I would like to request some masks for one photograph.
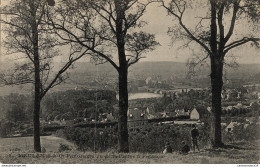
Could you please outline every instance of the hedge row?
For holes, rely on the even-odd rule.
[[[181,142],[184,141],[188,144],[191,144],[190,138],[190,134],[191,126],[176,126],[164,125],[150,124],[149,126],[132,129],[129,130],[129,141],[130,151],[132,152],[155,153],[162,152],[164,147],[168,141],[172,147],[174,151],[179,151],[181,147]],[[118,141],[116,128],[89,128],[69,127],[62,130],[57,131],[57,135],[65,138],[70,141],[74,142],[78,149],[82,151],[97,151],[99,152],[112,150],[116,151],[117,149]],[[209,146],[208,135],[207,131],[203,127],[199,127],[200,135],[199,143],[200,147],[205,147]]]

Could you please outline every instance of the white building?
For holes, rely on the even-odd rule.
[[[190,115],[190,119],[199,120],[200,118],[199,112],[195,109],[197,108],[195,108],[191,111]]]
[[[234,128],[235,127],[240,125],[240,123],[236,122],[232,122],[231,120],[231,122],[225,129],[226,132],[232,132]]]
[[[149,77],[145,80],[146,84],[147,85],[148,85],[152,79],[153,78]]]

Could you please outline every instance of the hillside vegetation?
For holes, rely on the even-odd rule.
[[[260,140],[255,141],[250,143],[246,142],[238,142],[230,144],[229,148],[223,149],[214,149],[216,150],[209,149],[203,150],[200,152],[192,152],[187,155],[181,155],[176,152],[170,154],[154,153],[150,154],[140,153],[128,153],[128,154],[108,152],[101,153],[85,152],[80,152],[73,150],[65,152],[59,152],[58,149],[60,143],[64,143],[69,144],[62,139],[56,138],[42,138],[43,146],[46,147],[46,153],[35,153],[28,149],[24,149],[24,147],[28,147],[33,148],[27,142],[33,138],[26,138],[14,138],[13,140],[7,139],[0,139],[1,144],[0,155],[0,162],[8,164],[53,164],[51,163],[60,164],[88,164],[92,163],[99,164],[117,163],[128,164],[177,164],[185,163],[206,164],[210,163],[213,164],[255,164],[259,163],[259,155],[260,147],[259,149]]]

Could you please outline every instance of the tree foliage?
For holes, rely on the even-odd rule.
[[[177,24],[174,25],[174,27],[169,27],[168,33],[172,38],[173,41],[180,40],[180,39],[185,41],[184,47],[190,47],[194,49],[193,45],[200,45],[205,56],[201,55],[199,56],[196,62],[191,62],[196,65],[203,62],[207,58],[212,55],[213,51],[210,47],[212,34],[211,29],[211,13],[210,2],[214,3],[216,8],[216,22],[217,26],[216,35],[216,40],[214,44],[216,44],[218,50],[223,50],[223,58],[228,52],[237,47],[250,42],[253,46],[259,47],[258,41],[260,40],[257,34],[259,27],[258,23],[260,15],[259,14],[259,8],[260,4],[258,0],[251,0],[247,1],[243,0],[231,0],[227,1],[221,0],[214,0],[210,1],[208,0],[196,2],[191,1],[187,0],[186,1],[172,0],[168,1],[164,0],[161,0],[163,6],[167,11],[169,15],[174,17]],[[197,12],[193,19],[191,24],[188,24],[186,19],[188,13],[193,13]],[[240,28],[239,25],[243,26],[241,22],[245,23],[246,22],[251,23],[247,30]],[[206,12],[201,11],[202,7]]]
[[[62,83],[64,79],[63,74],[74,62],[84,56],[87,50],[80,51],[76,48],[72,49],[68,57],[68,61],[59,69],[59,71],[53,74],[51,72],[53,68],[51,64],[53,57],[58,55],[55,47],[61,45],[68,43],[63,43],[58,40],[52,35],[51,30],[49,30],[45,23],[46,17],[49,10],[48,9],[47,1],[37,0],[11,0],[8,5],[4,6],[0,14],[6,16],[0,21],[6,25],[5,32],[7,33],[7,37],[4,42],[4,46],[9,54],[15,55],[20,54],[17,58],[22,59],[9,74],[5,73],[0,75],[2,84],[7,85],[17,85],[30,83],[34,83],[34,112],[33,116],[34,124],[34,150],[41,153],[40,138],[40,123],[39,119],[40,115],[40,104],[42,99],[51,88]],[[54,5],[50,0],[48,4]]]
[[[191,61],[191,66],[199,64],[208,58],[210,59],[210,64],[211,72],[210,76],[211,80],[212,102],[211,134],[212,144],[217,147],[222,146],[221,127],[221,93],[223,85],[223,70],[226,58],[229,52],[234,49],[245,44],[250,43],[258,47],[260,38],[251,31],[247,34],[241,32],[240,34],[234,35],[237,27],[238,20],[244,16],[248,19],[255,21],[259,20],[259,8],[260,4],[259,1],[251,0],[252,1],[234,0],[227,1],[223,0],[210,0],[206,1],[205,9],[207,9],[203,16],[199,16],[198,18],[193,20],[192,26],[189,26],[184,20],[185,13],[190,9],[195,10],[193,1],[189,1],[170,0],[169,4],[163,0],[161,0],[162,6],[167,10],[168,14],[174,17],[178,21],[179,28],[175,29],[170,29],[169,33],[172,34],[172,38],[182,39],[186,41],[185,47],[187,47],[194,43],[202,48],[203,54],[204,57],[197,56],[197,61]],[[254,23],[252,25],[255,29],[251,30],[259,29],[258,24]],[[191,70],[195,69],[192,67]]]
[[[136,30],[141,28],[146,23],[141,18],[145,12],[146,8],[152,1],[130,0],[123,1],[117,0],[89,0],[85,1],[81,0],[77,1],[69,0],[62,0],[57,6],[54,12],[56,17],[48,20],[48,23],[55,33],[57,35],[63,40],[68,42],[75,47],[90,50],[88,52],[91,56],[91,60],[97,64],[108,62],[117,70],[119,81],[119,106],[120,110],[119,115],[119,148],[121,152],[129,152],[127,123],[128,95],[127,85],[128,75],[128,68],[139,61],[140,59],[144,58],[143,54],[154,49],[157,44],[154,35]]]
[[[128,1],[123,1],[121,10],[115,8],[119,5],[114,1],[110,0],[100,1],[82,1],[64,0],[57,5],[55,12],[56,17],[51,19],[49,22],[56,34],[62,39],[71,43],[75,46],[80,46],[89,49],[92,56],[92,62],[99,63],[110,62],[118,71],[119,69],[118,64],[114,56],[117,52],[118,47],[117,36],[118,31],[116,25],[119,20],[116,19],[117,14],[117,10],[125,13],[122,17],[122,33],[128,65],[129,66],[135,63],[143,57],[142,54],[149,51],[153,50],[158,43],[155,40],[154,35],[146,33],[142,31],[133,31],[137,28],[141,27],[146,23],[140,19],[144,13],[147,6],[150,2]]]
[[[97,115],[100,113],[110,113],[114,112],[112,106],[117,102],[116,99],[116,93],[112,91],[104,90],[67,90],[69,91],[60,92],[56,92],[48,94],[43,100],[42,107],[42,115],[44,119],[50,120],[54,120],[55,117],[59,115],[62,116],[67,116],[65,115],[71,113],[71,117],[69,117],[65,120],[72,120],[77,117],[82,118],[90,118],[90,117],[92,113],[96,113]]]
[[[31,83],[35,83],[34,74],[36,70],[35,65],[36,61],[34,48],[37,47],[39,54],[40,91],[41,99],[48,91],[48,90],[63,82],[68,76],[65,72],[75,61],[84,56],[86,52],[77,50],[73,48],[68,55],[66,60],[58,71],[54,70],[58,68],[54,66],[53,61],[54,57],[60,56],[61,46],[67,45],[68,43],[60,41],[57,37],[55,37],[45,23],[47,18],[46,16],[50,9],[45,2],[39,0],[32,2],[28,0],[22,2],[18,0],[11,0],[9,5],[3,7],[1,15],[5,16],[1,21],[4,25],[4,31],[6,34],[3,44],[7,55],[17,60],[14,67],[5,71],[5,72],[1,74],[1,83],[5,85],[17,85]],[[36,26],[36,32],[33,32],[33,26]],[[34,34],[37,34],[37,39],[33,39]]]

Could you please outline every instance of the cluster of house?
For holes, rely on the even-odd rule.
[[[245,105],[240,102],[235,105],[232,106],[222,107],[222,110],[231,111],[229,110],[238,109],[244,109],[251,110],[249,109],[256,110],[258,109],[254,109],[255,107],[260,106],[260,102],[258,101],[254,102],[251,102],[249,106],[247,105]]]
[[[155,77],[151,78],[153,77],[147,77],[145,80],[145,85],[149,87],[158,87],[162,88],[162,87],[166,88],[170,88],[173,82],[171,79],[165,80],[164,80],[159,76]]]
[[[244,109],[248,109],[251,107],[249,106],[244,105],[241,103],[237,103],[236,105],[232,106],[222,107],[223,110],[227,110],[228,112],[228,110],[237,109],[242,109],[240,108]]]
[[[89,122],[102,122],[100,123],[108,122],[112,122],[116,121],[116,119],[113,115],[112,113],[103,113],[97,114],[96,115],[96,119],[95,116],[92,116],[96,114],[94,114],[93,114],[88,118],[79,117],[81,118],[74,118],[76,117],[71,114],[73,113],[64,113],[66,114],[58,115],[52,120],[44,121],[46,120],[40,119],[41,124],[46,125],[55,125],[53,124],[60,125],[71,125],[75,123],[76,122],[82,121]]]
[[[171,112],[164,111],[162,112],[156,112],[153,106],[149,106],[151,107],[147,107],[144,111],[138,108],[129,108],[127,113],[128,121],[129,126],[140,126],[144,125],[149,122],[148,121],[148,120],[162,118],[169,118],[181,116],[190,116],[190,119],[194,121],[195,120],[199,120],[205,117],[208,117],[210,113],[200,110],[198,111],[195,107],[194,109],[190,111],[186,111],[183,109],[176,109],[175,111]],[[116,119],[112,113],[102,113],[98,114],[97,119],[95,119],[83,118],[84,121],[93,122],[97,121],[102,123],[107,122],[111,122],[116,121]],[[66,116],[55,117],[54,121],[49,122],[46,124],[50,124],[57,123],[55,124],[66,125],[71,124],[78,118],[70,119],[73,117],[67,117],[69,116],[65,114]]]
[[[241,99],[241,98],[243,94],[243,92],[241,91],[239,91],[235,89],[226,89],[228,90],[223,90],[221,94],[222,99],[225,100],[230,100],[235,98],[237,99]]]
[[[131,127],[144,125],[149,121],[147,120],[162,118],[166,118],[184,116],[190,116],[190,120],[188,122],[186,121],[180,121],[183,122],[185,124],[193,124],[194,122],[198,122],[198,120],[203,120],[204,118],[208,118],[210,114],[210,110],[200,110],[198,111],[195,107],[194,109],[190,111],[186,111],[183,109],[177,109],[171,112],[164,111],[162,112],[155,112],[155,111],[154,107],[150,106],[152,107],[147,107],[146,110],[141,110],[137,108],[130,108],[127,113],[128,119],[128,125]],[[177,122],[175,123],[179,123],[181,122]]]
[[[152,107],[147,107],[147,109],[143,111],[137,108],[131,108],[129,109],[127,114],[128,118],[128,120],[132,121],[135,120],[151,119],[158,118],[165,118],[179,116],[185,115],[189,115],[191,113],[185,111],[184,109],[177,109],[173,112],[165,112],[167,111],[159,112],[155,112],[155,109]]]
[[[249,92],[251,92],[251,96],[252,94],[255,98],[260,99],[260,84],[251,84],[249,85],[243,85],[243,89],[244,88]]]
[[[257,85],[245,85],[242,87],[238,89],[223,89],[221,95],[222,99],[225,100],[241,99],[245,94],[249,94],[253,96],[254,98],[259,99],[260,99],[260,91],[259,93],[260,86],[256,84]]]
[[[156,119],[161,118],[170,118],[182,116],[189,116],[189,119],[178,121],[173,121],[170,123],[179,124],[204,124],[204,123],[211,115],[211,107],[206,108],[208,109],[198,108],[194,107],[192,110],[176,109],[173,111],[168,111],[156,112],[155,108],[152,104],[146,108],[146,109],[142,110],[138,108],[129,108],[127,113],[128,121],[128,126],[131,127],[136,127],[143,126],[148,123],[148,120]],[[85,121],[106,123],[104,122],[113,122],[117,120],[113,114],[111,113],[102,113],[98,114],[97,119],[91,119],[83,118],[84,120]],[[59,118],[56,116],[53,122],[55,122],[61,125],[62,125],[73,123],[69,121],[74,121],[76,120],[71,120],[71,115],[67,113],[59,117]],[[233,106],[223,107],[223,109],[227,110],[235,108],[246,108],[250,107],[252,108],[256,106],[259,110],[260,104],[260,102],[255,102],[250,104],[250,106],[246,106],[241,103],[236,104],[238,105]],[[239,126],[242,124],[236,121],[232,122],[232,121],[228,123],[221,123],[222,126],[227,132],[232,131],[235,126]],[[253,122],[252,119],[248,118],[248,120],[242,125],[246,128],[247,127]],[[166,122],[162,122],[160,123],[164,123]]]
[[[222,126],[225,130],[225,132],[233,132],[233,131],[235,128],[240,126],[241,127],[245,129],[247,129],[249,126],[250,125],[254,123],[257,125],[260,125],[260,116],[257,120],[255,117],[249,117],[247,118],[246,118],[244,122],[234,121],[230,120],[232,121],[228,124],[226,123],[221,123]]]
[[[167,111],[159,112],[155,112],[154,108],[152,107],[147,107],[147,109],[143,111],[137,108],[135,108],[129,109],[127,114],[128,118],[128,124],[130,127],[141,126],[147,124],[149,119],[164,118],[183,116],[189,116],[189,119],[185,120],[177,121],[167,121],[167,123],[180,124],[204,124],[204,123],[211,115],[211,106],[206,109],[199,109],[193,108],[193,110],[185,112],[185,110],[183,109],[176,109],[175,111],[171,112],[165,112]],[[258,125],[260,122],[260,118],[258,121],[254,118],[248,118],[242,123],[240,123],[236,121],[232,121],[232,120],[227,123],[221,123],[222,127],[225,128],[225,131],[233,131],[234,127],[242,125],[246,128],[255,121]],[[240,108],[241,107],[248,108],[248,106],[245,106],[240,103],[239,102],[236,106],[232,106],[231,108],[232,110],[232,107]],[[256,103],[251,103],[250,106],[251,107],[256,104],[260,107],[260,102],[254,102]],[[225,109],[229,109],[231,107],[222,107]],[[166,122],[161,122],[164,123]]]

